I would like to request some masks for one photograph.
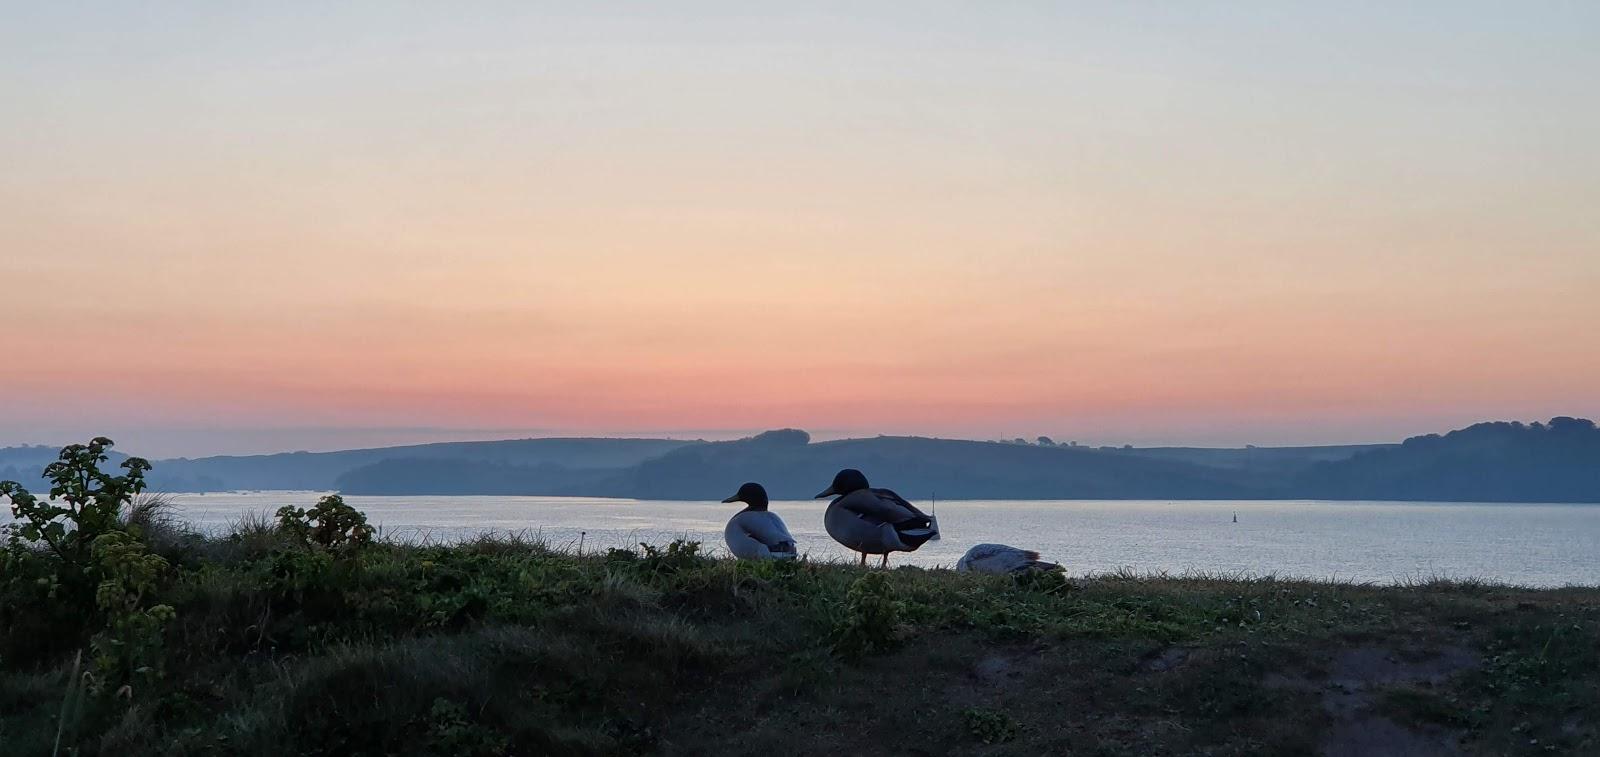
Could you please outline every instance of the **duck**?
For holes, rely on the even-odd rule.
[[[728,521],[724,534],[726,545],[732,554],[742,560],[792,560],[798,557],[796,542],[783,521],[776,513],[770,512],[768,495],[761,483],[747,482],[742,485],[734,495],[724,499],[724,503],[742,502],[748,505]]]
[[[814,498],[834,497],[823,514],[825,529],[831,537],[849,549],[861,553],[860,565],[865,567],[868,554],[883,555],[880,567],[887,568],[889,552],[914,551],[939,535],[936,521],[891,490],[871,487],[865,475],[857,469],[843,469],[836,474],[831,485]]]
[[[1041,560],[1038,552],[1001,544],[984,543],[973,546],[961,557],[956,566],[956,571],[998,575],[1023,573],[1031,571],[1047,571],[1062,570],[1062,565]]]

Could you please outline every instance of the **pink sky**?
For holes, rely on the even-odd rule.
[[[1115,10],[1064,12],[946,8],[910,16],[723,8],[696,15],[649,17],[642,11],[470,18],[418,9],[377,17],[292,4],[248,12],[199,7],[116,18],[28,8],[0,33],[0,275],[8,290],[0,327],[0,445],[115,431],[142,448],[184,454],[524,433],[728,433],[791,425],[833,434],[922,433],[988,438],[1043,434],[1101,442],[1232,444],[1388,440],[1488,419],[1600,414],[1600,142],[1600,115],[1589,87],[1600,70],[1592,5],[1430,14],[1409,10]]]

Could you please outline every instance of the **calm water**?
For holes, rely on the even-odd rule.
[[[891,565],[951,566],[973,543],[998,542],[1035,549],[1078,574],[1127,568],[1143,572],[1223,571],[1383,582],[1432,577],[1481,578],[1526,585],[1600,584],[1600,506],[1282,501],[950,501],[937,504],[943,539],[912,553],[891,556]],[[586,551],[687,537],[722,551],[722,526],[738,506],[719,503],[536,497],[452,496],[382,497],[350,496],[345,500],[365,512],[388,538],[446,542],[487,531],[524,531],[541,534],[549,543],[576,547],[582,535]],[[269,514],[283,504],[311,505],[319,495],[307,491],[182,495],[177,500],[184,517],[204,531],[222,531],[248,512]],[[823,501],[773,503],[811,559],[855,559],[822,531]]]

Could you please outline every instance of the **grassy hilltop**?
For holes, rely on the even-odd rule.
[[[1452,581],[1393,587],[1222,577],[985,577],[909,567],[886,571],[816,563],[758,564],[706,558],[690,543],[576,555],[506,535],[453,546],[406,546],[373,541],[359,514],[330,498],[309,511],[292,508],[219,539],[189,535],[157,506],[116,502],[120,516],[102,529],[87,553],[14,540],[0,580],[0,753],[234,755],[750,754],[847,752],[905,754],[1373,754],[1385,747],[1423,754],[1536,754],[1600,752],[1600,588],[1533,590]],[[114,499],[134,489],[131,472],[87,487]]]

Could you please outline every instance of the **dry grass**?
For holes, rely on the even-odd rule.
[[[125,528],[134,529],[151,549],[158,553],[170,553],[186,542],[198,537],[177,514],[173,496],[165,493],[141,493],[136,495],[120,514],[120,520]]]

